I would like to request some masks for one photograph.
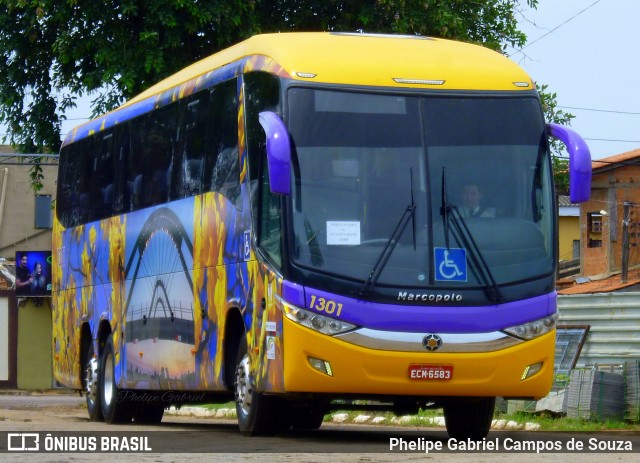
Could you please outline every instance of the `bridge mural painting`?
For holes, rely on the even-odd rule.
[[[140,211],[129,216],[125,249],[126,309],[125,350],[127,368],[125,374],[127,384],[153,389],[160,388],[183,388],[195,387],[195,350],[192,270],[193,266],[193,198],[171,203],[171,207],[161,206]]]

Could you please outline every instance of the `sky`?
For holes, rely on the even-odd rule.
[[[640,148],[640,53],[638,47],[638,22],[640,18],[640,0],[539,0],[537,11],[524,6],[517,17],[520,29],[527,34],[527,43],[521,50],[511,49],[507,51],[511,59],[524,68],[538,85],[546,84],[550,92],[556,93],[559,108],[574,115],[571,125],[587,142],[593,159],[599,159]]]

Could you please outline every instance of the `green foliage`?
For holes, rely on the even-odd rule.
[[[0,50],[4,63],[0,70],[0,121],[8,125],[10,142],[24,152],[56,152],[59,148],[62,113],[75,105],[75,100],[86,93],[98,92],[92,108],[95,115],[105,112],[175,71],[228,45],[256,33],[254,3],[241,0],[209,0],[205,2],[194,0],[108,0],[101,2],[90,0],[0,0]]]
[[[454,39],[481,44],[496,50],[504,50],[508,46],[523,46],[527,37],[517,29],[517,22],[514,15],[522,2],[515,0],[355,0],[348,1],[332,0],[301,1],[297,0],[271,0],[258,2],[257,11],[259,15],[270,18],[270,22],[259,21],[262,30],[294,31],[298,30],[361,31],[367,32],[413,34]],[[526,4],[533,7],[537,6],[537,0],[527,0]]]
[[[40,164],[40,159],[36,159],[33,164],[29,172],[31,183],[32,188],[35,193],[39,192],[43,188],[43,184],[42,182],[44,178],[43,170]]]
[[[554,175],[554,180],[557,194],[568,194],[569,190],[569,171],[568,160],[564,155],[564,145],[557,140],[551,140],[550,145],[552,156],[552,164]],[[539,88],[539,92],[546,121],[564,125],[570,125],[571,121],[575,116],[562,110],[557,108],[557,97],[556,93],[548,92],[548,85],[543,85]]]

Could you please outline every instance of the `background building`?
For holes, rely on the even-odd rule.
[[[14,286],[16,253],[31,251],[51,251],[52,202],[55,198],[57,166],[43,166],[44,176],[43,187],[37,194],[32,190],[29,172],[31,166],[27,164],[8,146],[0,146],[0,387],[16,387],[22,389],[46,389],[52,387],[51,324],[50,298],[16,297]]]
[[[582,276],[601,278],[623,271],[623,248],[628,252],[624,265],[627,269],[640,265],[640,149],[631,151],[592,162],[593,176],[590,202],[583,203],[581,207]],[[625,245],[625,235],[627,240]]]
[[[559,232],[559,261],[569,261],[580,257],[580,204],[571,204],[569,196],[558,196],[558,214],[559,218],[558,222]]]
[[[590,201],[583,203],[580,209],[581,263],[581,276],[570,279],[566,286],[559,286],[559,301],[560,324],[586,328],[588,332],[578,363],[580,367],[597,365],[604,366],[617,371],[640,358],[640,338],[637,333],[640,320],[640,149],[613,156],[592,162],[593,177]]]

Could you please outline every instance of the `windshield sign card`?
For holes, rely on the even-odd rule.
[[[360,237],[360,221],[327,221],[327,245],[359,245],[361,240]]]

